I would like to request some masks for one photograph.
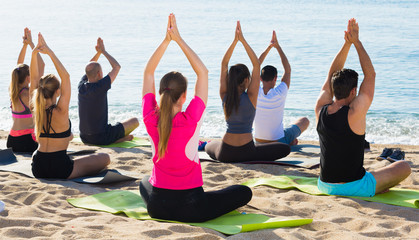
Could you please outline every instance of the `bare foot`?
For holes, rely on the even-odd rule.
[[[289,145],[291,146],[298,145],[298,139],[294,139]]]
[[[125,141],[129,141],[133,140],[134,136],[133,138],[133,135],[128,135],[124,137],[119,139],[116,141],[114,142],[116,143],[120,143]]]

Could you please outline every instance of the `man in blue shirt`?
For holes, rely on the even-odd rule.
[[[102,39],[98,38],[96,48],[97,53],[86,66],[85,70],[86,74],[82,78],[78,86],[79,92],[78,96],[79,116],[80,124],[79,124],[81,140],[85,143],[100,145],[107,145],[116,142],[120,142],[132,140],[133,136],[129,135],[133,130],[139,126],[139,122],[137,118],[131,118],[121,123],[118,123],[114,125],[108,124],[108,110],[107,93],[119,72],[121,67],[117,61],[105,50],[104,44]],[[105,56],[111,65],[112,69],[104,78],[101,66],[97,61],[102,53]]]

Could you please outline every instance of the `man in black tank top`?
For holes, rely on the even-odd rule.
[[[345,42],[333,61],[317,102],[315,109],[321,152],[321,169],[318,184],[319,190],[327,194],[349,196],[373,196],[384,191],[396,185],[410,175],[411,171],[409,164],[405,161],[396,162],[381,169],[366,172],[363,166],[364,154],[364,144],[366,124],[366,115],[373,99],[375,84],[375,72],[372,63],[359,38],[359,27],[355,19],[350,19],[345,34]],[[357,94],[357,88],[358,74],[353,70],[343,68],[352,43],[355,46],[364,75],[364,79]]]

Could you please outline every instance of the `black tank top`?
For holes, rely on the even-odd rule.
[[[365,174],[365,170],[363,166],[364,154],[364,143],[365,135],[357,135],[351,130],[348,121],[348,116],[349,106],[344,106],[335,113],[331,114],[328,114],[327,109],[329,105],[324,105],[321,110],[317,126],[317,130],[319,137],[321,152],[320,163],[321,167],[320,172],[320,179],[324,182],[332,183],[349,182],[361,179]]]

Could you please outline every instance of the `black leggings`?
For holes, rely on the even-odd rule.
[[[240,146],[232,146],[221,141],[211,141],[205,146],[205,150],[208,155],[212,158],[217,160],[221,162],[237,162],[260,161],[273,161],[282,158],[286,156],[290,153],[290,146],[286,144],[277,142],[255,145],[253,140],[248,143],[244,145]]]
[[[8,134],[7,143],[7,148],[12,148],[13,153],[14,152],[20,152],[31,153],[31,154],[38,148],[38,144],[37,142],[33,140],[33,138],[31,134],[27,134],[22,136],[14,137]]]
[[[249,187],[241,185],[233,185],[221,190],[209,192],[204,192],[202,187],[184,190],[173,190],[154,187],[149,183],[149,176],[145,176],[142,180],[139,187],[142,198],[147,206],[147,210],[149,215],[154,218],[179,221],[184,222],[203,222],[221,216],[247,204],[252,199],[252,192]]]

